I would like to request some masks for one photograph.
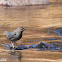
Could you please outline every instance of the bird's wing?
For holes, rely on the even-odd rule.
[[[8,34],[8,39],[11,40],[15,39],[16,33],[17,32],[12,31],[14,32],[10,32],[9,36]]]

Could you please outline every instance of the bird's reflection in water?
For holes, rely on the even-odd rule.
[[[22,55],[20,54],[23,54],[19,51],[14,51],[16,50],[12,51],[8,52],[8,53],[10,56],[9,61],[18,62],[23,62],[21,61]]]

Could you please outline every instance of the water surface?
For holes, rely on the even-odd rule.
[[[18,55],[21,55],[21,54],[18,54],[22,52],[22,59],[23,58],[46,58],[59,59],[57,58],[61,59],[62,57],[62,53],[58,52],[58,54],[56,53],[52,53],[50,50],[48,53],[45,51],[42,52],[42,51],[35,49],[28,49],[13,53],[7,52],[5,52],[6,49],[3,45],[3,43],[11,45],[9,41],[7,39],[3,31],[5,30],[10,31],[14,30],[15,29],[20,26],[22,26],[28,30],[24,31],[23,36],[23,38],[17,42],[19,46],[21,44],[27,45],[25,44],[32,45],[32,44],[35,45],[42,41],[43,42],[47,43],[48,44],[51,42],[61,42],[62,37],[57,35],[57,34],[54,33],[54,30],[58,29],[56,28],[61,28],[62,26],[62,10],[61,12],[62,8],[62,3],[60,3],[56,2],[58,3],[53,3],[49,5],[45,5],[31,6],[14,7],[0,7],[0,45],[1,43],[0,48],[3,49],[3,55],[1,51],[0,53],[1,55],[0,57],[4,59],[5,58],[10,61],[9,62],[13,61],[11,62],[15,61],[13,62],[21,61],[21,60],[18,59],[18,57],[21,58],[21,56]],[[27,62],[25,61],[29,62],[28,60],[22,60],[22,61],[23,62]],[[49,31],[46,29],[51,28],[53,29],[49,29]],[[43,54],[47,53],[46,54],[46,55]],[[22,41],[24,42],[21,42]],[[3,57],[4,56],[6,57]]]

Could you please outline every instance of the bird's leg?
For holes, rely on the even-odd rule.
[[[15,47],[14,44],[13,40],[11,43],[14,50]]]

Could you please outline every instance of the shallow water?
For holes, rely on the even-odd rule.
[[[0,7],[0,34],[1,32],[0,37],[0,42],[1,40],[0,44],[1,42],[0,48],[3,48],[4,50],[7,48],[3,47],[3,44],[1,43],[9,44],[10,46],[10,43],[7,39],[3,32],[4,30],[11,31],[20,26],[22,26],[28,30],[24,31],[23,36],[23,37],[20,41],[20,43],[18,40],[18,44],[24,44],[33,45],[31,44],[35,45],[42,41],[43,42],[47,43],[47,44],[51,42],[61,42],[62,37],[57,35],[58,34],[54,33],[54,30],[58,29],[56,28],[61,28],[62,26],[62,10],[61,12],[62,8],[62,3],[53,3],[49,5],[30,6],[15,7]],[[14,62],[12,61],[16,62],[19,61],[17,62],[22,61],[17,58],[21,57],[20,58],[22,57],[18,55],[22,55],[21,54],[20,50],[18,53],[17,51],[15,52],[10,53],[12,52],[4,52],[3,55],[1,51],[0,53],[1,55],[0,57],[4,59],[5,58],[9,60],[9,61],[6,62],[12,62],[10,61]],[[37,52],[40,52],[41,48],[40,50],[32,49],[34,50],[28,49],[24,50],[23,49],[22,54],[23,54],[25,55],[21,58],[28,56],[26,57],[34,57],[34,58],[37,57],[41,57],[41,54],[38,53]],[[33,53],[33,54],[32,54],[32,50],[33,51],[34,51]],[[21,62],[25,62],[27,61],[23,61]],[[35,51],[37,54],[34,53]],[[57,56],[56,56],[56,57],[60,58]],[[5,56],[4,58],[2,57]],[[17,56],[16,54],[17,52]],[[29,62],[28,60],[27,62]],[[32,55],[35,54],[33,55],[35,56]]]
[[[21,56],[22,53],[18,51],[12,51],[14,52],[10,51],[4,51],[0,52],[0,61],[3,62],[13,62],[13,61],[17,62],[21,62],[21,60],[22,54]],[[2,55],[2,53],[3,53],[3,54]]]

